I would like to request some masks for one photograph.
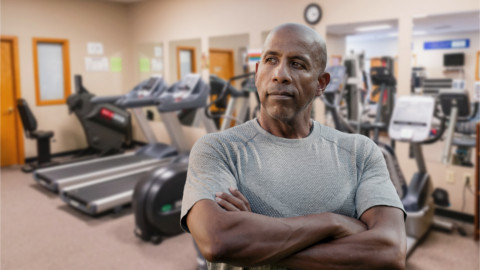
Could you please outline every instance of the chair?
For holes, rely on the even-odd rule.
[[[17,100],[17,106],[25,133],[28,139],[35,139],[37,142],[37,164],[31,163],[21,169],[25,172],[30,172],[40,167],[44,167],[47,165],[51,164],[50,140],[54,135],[53,131],[41,131],[37,130],[37,122],[35,117],[29,107],[27,102],[21,98]]]

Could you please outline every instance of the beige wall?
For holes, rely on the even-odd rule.
[[[326,37],[327,53],[329,57],[328,61],[329,59],[330,61],[330,56],[335,55],[344,56],[346,53],[346,40],[345,36],[341,35],[326,34],[328,35]],[[327,66],[329,65],[327,61]]]
[[[1,14],[1,35],[18,36],[21,86],[21,94],[27,101],[36,117],[40,130],[52,130],[55,134],[52,149],[53,153],[79,149],[86,146],[86,141],[80,124],[74,115],[69,115],[67,105],[36,106],[35,99],[35,89],[32,48],[32,38],[35,37],[68,39],[70,47],[70,64],[72,92],[74,91],[73,74],[83,74],[83,82],[86,88],[95,94],[102,95],[118,95],[132,87],[131,48],[131,35],[128,10],[128,6],[109,2],[74,0],[3,0]],[[99,42],[103,43],[105,57],[121,57],[123,64],[123,72],[86,72],[84,59],[87,55],[87,42]],[[36,149],[35,142],[31,140],[25,140],[25,151],[26,157],[36,156]]]

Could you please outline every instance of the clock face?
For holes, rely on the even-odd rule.
[[[321,8],[319,5],[315,4],[311,4],[307,6],[304,13],[304,17],[308,24],[317,24],[320,20],[322,16],[322,13]]]

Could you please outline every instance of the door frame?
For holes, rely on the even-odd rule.
[[[13,82],[13,88],[15,100],[14,102],[15,106],[15,124],[16,122],[15,128],[17,140],[17,164],[24,164],[25,160],[24,141],[23,127],[21,121],[18,111],[16,107],[16,101],[23,96],[21,95],[20,74],[19,60],[18,43],[18,38],[15,36],[10,36],[0,35],[0,39],[3,43],[3,41],[9,42],[12,44],[13,64],[13,73],[14,77]]]
[[[181,46],[177,46],[176,49],[177,67],[177,79],[180,80],[181,74],[180,51],[183,50],[187,50],[192,52],[191,57],[192,69],[192,73],[196,73],[196,48],[194,47]]]

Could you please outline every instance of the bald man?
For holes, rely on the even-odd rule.
[[[257,65],[255,81],[261,101],[260,117],[223,132],[207,135],[198,141],[192,149],[182,205],[181,223],[184,229],[191,233],[208,263],[209,269],[291,269],[405,269],[406,241],[403,206],[390,180],[383,156],[375,144],[365,136],[342,133],[309,119],[314,99],[322,94],[330,79],[330,75],[324,72],[326,63],[326,46],[321,36],[307,26],[296,24],[283,24],[272,30],[266,40],[260,61]]]

